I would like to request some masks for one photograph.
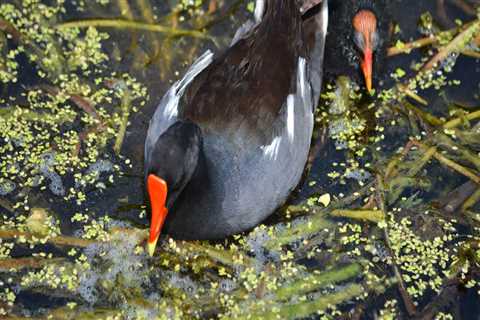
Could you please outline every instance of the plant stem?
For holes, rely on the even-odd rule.
[[[67,236],[56,236],[58,237],[48,238],[47,242],[60,246],[65,246],[86,247],[99,241],[83,239]],[[19,231],[15,230],[1,229],[0,232],[0,239],[17,239],[22,237],[28,239],[32,239],[36,237],[33,234],[26,232]]]
[[[286,300],[292,298],[293,296],[310,292],[331,284],[341,282],[356,276],[361,272],[361,266],[358,264],[351,264],[344,267],[338,268],[301,278],[291,283],[285,285],[276,290],[274,294],[278,300]]]
[[[364,220],[372,222],[377,223],[384,220],[385,216],[383,212],[379,210],[345,210],[335,209],[337,210],[333,210],[330,214],[331,216],[340,217],[351,218],[359,220]]]
[[[453,53],[457,53],[461,52],[464,48],[476,35],[480,29],[480,22],[477,18],[471,25],[461,32],[451,41],[446,45],[440,49],[438,53],[429,61],[422,67],[422,72],[426,72],[433,69],[441,63],[444,60]]]
[[[405,307],[410,317],[416,314],[416,308],[411,297],[408,293],[405,283],[397,265],[395,255],[391,248],[391,244],[387,226],[383,230],[384,232],[385,242],[392,258],[392,266],[396,277],[398,281],[398,287]],[[376,199],[377,205],[380,209],[382,211],[386,214],[385,195],[385,190],[383,176],[377,175]]]
[[[128,125],[130,113],[132,102],[131,96],[128,88],[125,88],[123,94],[121,105],[122,116],[120,125],[113,149],[117,155],[120,154],[121,149],[125,136]]]
[[[155,24],[118,19],[107,19],[100,18],[96,19],[80,20],[61,23],[56,26],[57,29],[73,28],[101,27],[110,28],[143,30],[153,32],[164,33],[173,37],[184,37],[184,36],[211,40],[211,37],[202,32],[195,30],[189,30],[174,28],[170,28]]]
[[[474,119],[480,118],[480,110],[479,110],[472,112],[461,117],[456,118],[449,121],[443,124],[443,128],[448,129],[452,129],[467,121],[476,120]]]
[[[29,268],[40,268],[46,265],[61,262],[66,260],[62,258],[50,259],[34,257],[29,258],[20,258],[0,259],[0,271],[3,272],[18,271],[22,269]]]

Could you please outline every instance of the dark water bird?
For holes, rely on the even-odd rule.
[[[386,63],[387,47],[389,43],[391,17],[389,11],[388,0],[330,0],[329,4],[330,22],[326,42],[325,60],[324,69],[326,75],[335,77],[341,75],[348,75],[360,83],[364,83],[369,93],[373,88],[374,84],[380,79]]]
[[[256,0],[255,22],[246,23],[237,33],[230,47],[222,53],[215,56],[210,52],[203,54],[188,70],[183,78],[172,86],[162,99],[150,123],[145,144],[145,180],[151,206],[151,221],[148,251],[152,256],[161,231],[179,239],[218,239],[252,228],[263,220],[284,202],[300,180],[307,159],[312,133],[315,95],[320,95],[311,88],[321,88],[321,74],[313,74],[314,70],[321,70],[320,60],[323,53],[326,24],[319,19],[318,41],[312,51],[322,55],[309,58],[303,35],[301,13],[302,3],[296,0]],[[328,14],[325,1],[323,13],[325,20]]]

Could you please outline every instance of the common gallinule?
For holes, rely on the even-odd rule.
[[[329,0],[330,23],[326,43],[325,62],[324,67],[325,73],[331,76],[346,75],[353,76],[357,81],[363,77],[365,85],[368,91],[372,91],[374,79],[380,75],[385,62],[390,33],[390,16],[388,10],[388,0]]]
[[[306,47],[304,43],[300,9],[302,5],[295,0],[257,0],[256,22],[241,29],[231,47],[216,57],[210,52],[206,52],[191,66],[182,79],[174,84],[162,99],[150,123],[145,144],[145,179],[151,207],[151,221],[148,251],[152,256],[161,231],[180,239],[217,239],[249,229],[258,224],[283,203],[299,181],[306,162],[312,133],[314,102],[312,87],[320,87],[321,75],[312,76]],[[315,44],[319,52],[323,51],[324,39]],[[327,30],[318,30],[324,36]]]

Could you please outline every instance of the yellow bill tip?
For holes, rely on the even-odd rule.
[[[152,242],[147,242],[147,250],[150,257],[152,257],[154,255],[158,238],[156,239]]]

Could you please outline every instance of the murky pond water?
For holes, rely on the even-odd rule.
[[[0,292],[0,318],[103,319],[210,318],[293,319],[297,318],[342,319],[480,319],[480,206],[480,112],[479,108],[480,62],[480,23],[477,17],[478,0],[391,0],[387,9],[392,16],[390,51],[373,96],[366,94],[363,83],[353,84],[348,78],[327,76],[317,114],[311,158],[303,179],[287,203],[255,230],[217,242],[181,242],[163,236],[153,259],[144,252],[148,221],[143,182],[143,147],[148,123],[163,94],[207,48],[217,53],[228,46],[237,28],[253,16],[254,3],[247,0],[160,1],[138,0],[30,1],[3,0],[0,4]],[[415,42],[420,48],[404,50]]]

